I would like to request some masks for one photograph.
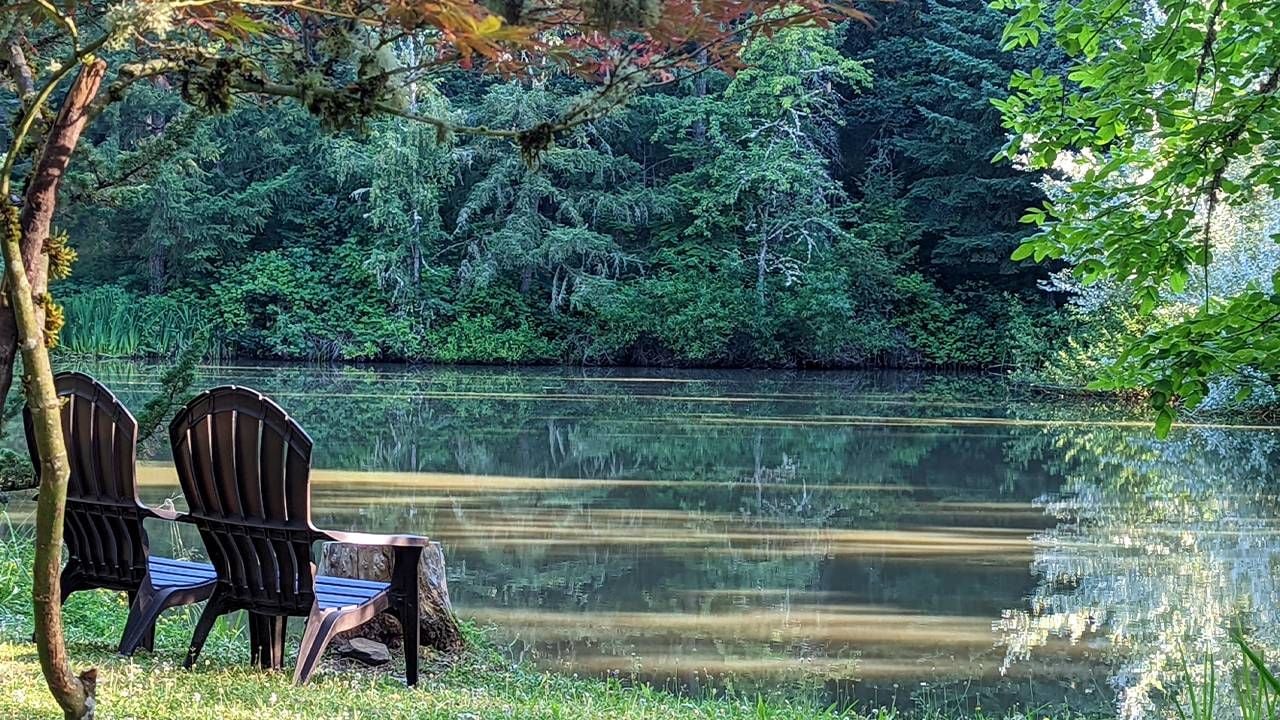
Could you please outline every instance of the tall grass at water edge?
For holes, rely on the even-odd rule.
[[[1280,720],[1280,680],[1268,666],[1262,654],[1251,646],[1240,629],[1232,631],[1235,647],[1239,650],[1238,667],[1229,672],[1229,686],[1222,686],[1219,677],[1222,671],[1213,657],[1207,656],[1201,660],[1198,677],[1184,657],[1181,675],[1181,686],[1176,694],[1173,708],[1178,720],[1221,720],[1225,718],[1239,718],[1243,720]]]
[[[207,330],[210,320],[208,312],[191,303],[168,296],[138,296],[119,286],[103,286],[68,295],[60,299],[64,308],[66,323],[60,332],[59,347],[65,353],[106,357],[171,357],[201,332]]]

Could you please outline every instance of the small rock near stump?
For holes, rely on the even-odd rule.
[[[391,655],[386,645],[366,638],[353,637],[348,640],[345,647],[338,649],[341,655],[369,666],[379,666],[391,662]]]

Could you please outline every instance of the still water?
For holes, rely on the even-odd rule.
[[[1135,716],[1181,673],[1183,658],[1231,657],[1226,630],[1240,622],[1262,648],[1279,648],[1277,571],[1280,558],[1280,486],[1272,472],[1280,452],[1280,433],[1270,428],[1214,425],[1177,428],[1167,442],[1155,441],[1145,420],[1097,403],[1015,395],[1002,380],[909,374],[523,369],[269,367],[205,367],[197,385],[241,384],[270,393],[315,439],[314,505],[316,523],[332,529],[422,533],[444,542],[454,603],[460,614],[490,627],[512,655],[557,671],[634,677],[695,694],[729,686],[750,691],[784,689],[815,694],[823,701],[908,706],[921,698],[993,708],[1059,703]],[[118,364],[89,367],[137,412],[157,388],[155,368]],[[156,503],[178,492],[165,447],[155,447],[140,471],[144,499]]]

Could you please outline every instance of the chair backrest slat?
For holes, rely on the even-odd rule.
[[[197,395],[174,419],[169,429],[176,469],[190,508],[190,517],[202,534],[226,597],[244,607],[306,612],[314,602],[314,575],[311,546],[317,535],[310,522],[310,495],[309,480],[312,443],[306,432],[275,403],[252,389],[226,385]]]
[[[239,495],[246,517],[267,517],[263,497],[264,493],[260,471],[260,445],[261,427],[259,423],[241,422],[236,424],[234,431],[233,460],[235,464]]]
[[[148,539],[142,523],[147,513],[137,498],[136,461],[137,422],[127,409],[105,386],[82,372],[59,373],[55,379],[58,393],[63,402],[60,413],[68,456],[69,476],[64,528],[69,557],[86,585],[118,589],[135,589],[146,575],[148,560]],[[37,472],[42,472],[30,411],[24,408],[24,423],[30,456]]]
[[[264,433],[260,440],[259,452],[260,484],[264,498],[264,515],[270,517],[287,518],[288,514],[284,484],[285,477],[284,460],[286,450],[283,436],[276,433]]]

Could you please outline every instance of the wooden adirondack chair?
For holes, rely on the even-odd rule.
[[[311,523],[309,478],[312,441],[305,431],[272,400],[251,389],[225,385],[199,394],[172,420],[170,435],[176,468],[190,510],[187,519],[198,528],[217,574],[216,588],[195,628],[185,666],[193,666],[217,617],[242,609],[250,613],[251,652],[255,663],[274,670],[282,667],[285,624],[288,617],[307,617],[294,678],[299,685],[309,679],[334,634],[362,625],[388,609],[397,614],[403,627],[407,683],[412,686],[418,679],[419,620],[418,566],[427,538],[408,535],[372,535],[318,530]],[[312,545],[320,539],[393,548],[394,569],[391,583],[318,576],[313,562]]]
[[[61,597],[64,602],[75,591],[105,589],[127,592],[131,607],[118,652],[130,656],[139,646],[153,647],[155,621],[165,609],[206,600],[213,592],[216,576],[211,565],[180,561],[151,555],[144,519],[176,520],[177,512],[146,507],[138,498],[135,471],[137,422],[124,405],[102,384],[84,373],[69,372],[55,376],[59,396],[65,399],[61,411],[64,436],[68,452],[70,473],[63,531],[69,559],[61,574]],[[30,412],[24,409],[24,423],[32,461],[38,473],[42,467],[34,440]]]

